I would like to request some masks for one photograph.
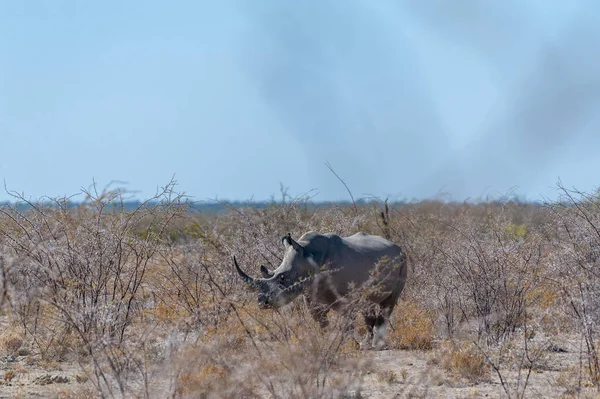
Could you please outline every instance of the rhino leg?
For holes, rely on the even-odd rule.
[[[387,333],[387,327],[392,310],[391,308],[384,308],[381,312],[376,318],[373,328],[372,343],[372,347],[379,350],[385,348],[385,340]]]
[[[361,341],[361,346],[363,349],[367,349],[366,346],[371,344],[373,337],[373,329],[375,324],[376,318],[375,316],[364,314],[364,321],[366,325],[366,329],[367,331],[365,336],[362,342]]]
[[[387,307],[379,309],[372,307],[363,313],[364,319],[366,326],[367,332],[365,337],[361,343],[361,347],[364,349],[374,348],[375,349],[383,349],[385,346],[385,340],[387,333],[387,326],[389,322],[390,316],[393,310],[393,307]]]
[[[378,321],[379,315],[376,306],[368,306],[370,307],[363,312],[363,316],[366,327],[366,334],[364,338],[360,344],[362,349],[368,349],[372,343],[374,335],[374,329]]]
[[[379,349],[383,349],[385,346],[385,340],[387,333],[387,329],[393,311],[396,305],[403,287],[401,283],[394,292],[380,304],[381,310],[375,319],[373,326],[373,330],[372,343],[374,348]]]
[[[343,332],[345,337],[351,339],[355,345],[356,345],[357,349],[363,347],[360,341],[356,339],[355,332],[355,328],[356,314],[352,312],[343,312],[343,318],[344,322],[343,327]]]
[[[391,294],[380,304],[381,312],[376,318],[373,327],[374,332],[373,337],[373,347],[377,349],[383,349],[385,346],[385,340],[387,333],[387,329],[391,316],[400,296],[405,284],[407,269],[406,259],[405,257],[400,266],[400,277],[397,285]]]

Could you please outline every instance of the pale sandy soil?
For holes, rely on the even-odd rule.
[[[452,398],[507,397],[498,377],[492,372],[490,381],[473,384],[464,381],[443,371],[439,366],[433,366],[429,360],[432,354],[426,352],[404,351],[389,350],[391,351],[372,352],[374,370],[365,376],[361,394],[368,398],[389,398],[402,397],[425,398]],[[579,356],[571,351],[567,353],[548,353],[548,361],[544,367],[531,373],[525,397],[530,398],[552,398],[571,397],[565,394],[567,389],[556,385],[557,379],[562,371],[577,365],[579,361]],[[397,375],[393,382],[382,381],[385,372],[391,370]],[[508,382],[514,385],[517,377],[515,373],[508,373]],[[592,390],[588,390],[589,397],[600,397]],[[402,370],[406,373],[404,378]]]
[[[84,384],[77,382],[78,376],[81,382],[82,372],[77,364],[61,363],[54,363],[43,367],[39,365],[30,365],[26,360],[26,356],[4,356],[0,358],[0,398],[55,398],[61,393],[70,393],[83,388]],[[11,371],[15,372],[14,377],[7,382],[6,378],[7,373],[12,374]]]
[[[345,397],[351,398],[454,398],[507,397],[497,376],[493,372],[489,381],[476,384],[469,383],[447,373],[438,366],[431,364],[432,352],[393,350],[369,351],[363,354],[371,359],[371,364],[363,374],[360,388]],[[7,356],[0,358],[0,398],[31,398],[82,397],[84,392],[90,388],[89,383],[81,382],[81,372],[77,364],[58,363],[46,368],[36,365],[28,365],[24,356],[13,358]],[[563,341],[562,346],[567,352],[548,352],[547,360],[543,366],[531,373],[525,398],[552,398],[577,397],[574,392],[569,393],[563,383],[556,382],[565,378],[565,371],[577,368],[579,360],[575,341]],[[585,388],[581,397],[590,398],[600,398],[600,394],[589,388]],[[10,370],[16,370],[16,376],[10,381],[5,381],[4,376]],[[507,380],[514,385],[516,373],[509,374]],[[575,384],[571,375],[571,384]],[[393,378],[385,377],[393,374]]]

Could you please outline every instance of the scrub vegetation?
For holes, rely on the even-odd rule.
[[[290,199],[264,207],[237,206],[220,213],[199,213],[171,182],[153,198],[134,209],[125,208],[126,194],[118,190],[84,191],[85,199],[76,207],[65,198],[30,201],[16,194],[14,203],[0,206],[0,394],[12,396],[38,395],[51,397],[250,398],[477,397],[485,395],[511,397],[598,397],[600,390],[600,193],[575,192],[558,184],[561,201],[539,205],[508,201],[469,203],[434,201],[392,205],[382,201],[314,206],[309,198]],[[346,327],[362,303],[359,295],[343,314],[330,312],[330,326],[323,330],[310,316],[302,297],[280,310],[259,309],[255,294],[247,290],[233,267],[232,256],[257,276],[260,263],[274,270],[282,260],[281,237],[290,232],[295,238],[310,230],[347,236],[360,231],[383,236],[400,245],[409,257],[409,276],[386,337],[387,347],[381,351],[360,349]],[[358,318],[354,335],[358,338],[366,331]]]

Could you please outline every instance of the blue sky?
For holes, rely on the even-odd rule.
[[[406,199],[433,197],[443,194],[457,200],[505,194],[512,191],[531,200],[554,195],[558,177],[567,185],[590,191],[599,185],[600,149],[600,7],[595,1],[513,0],[498,2],[470,1],[304,1],[226,1],[135,2],[11,1],[0,2],[0,176],[9,188],[31,197],[71,195],[95,181],[102,187],[117,179],[140,198],[148,197],[175,175],[179,189],[199,200],[213,199],[260,200],[279,196],[280,182],[295,196],[314,190],[315,200],[349,199],[344,188],[324,164],[329,162],[357,197],[373,196]],[[10,198],[0,189],[0,201]]]

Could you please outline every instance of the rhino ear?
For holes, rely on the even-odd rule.
[[[282,237],[282,242],[285,247],[292,245],[292,241],[293,241],[291,237],[291,233],[288,233],[288,234]]]
[[[260,268],[261,276],[262,274],[263,278],[270,278],[275,274],[263,265],[261,265]]]
[[[286,247],[291,246],[293,247],[295,251],[302,253],[304,249],[304,247],[297,242],[291,237],[291,233],[288,233],[287,235],[282,238],[282,241]]]

